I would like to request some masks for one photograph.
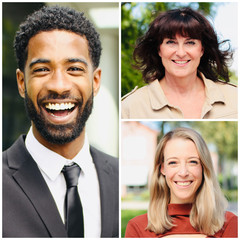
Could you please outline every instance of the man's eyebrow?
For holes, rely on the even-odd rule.
[[[29,65],[29,69],[30,68],[34,65],[38,63],[48,63],[51,61],[47,59],[38,58],[40,59],[33,60]]]
[[[40,63],[50,63],[50,60],[48,59],[41,58],[34,60],[29,64],[29,68],[30,68],[34,65]],[[83,60],[85,59],[77,58],[70,58],[66,60],[68,61],[66,62],[74,63],[79,62],[85,64],[87,67],[88,65],[87,61]]]
[[[70,58],[66,60],[69,61],[67,62],[74,63],[79,62],[85,64],[87,67],[88,65],[87,61],[83,60],[85,59],[77,58]]]

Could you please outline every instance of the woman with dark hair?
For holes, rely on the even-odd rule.
[[[212,159],[207,146],[200,134],[193,130],[188,128],[177,128],[165,135],[158,144],[155,157],[154,166],[150,186],[150,202],[147,214],[138,216],[129,221],[126,230],[125,237],[136,238],[179,237],[184,238],[201,238],[205,237],[228,238],[237,238],[237,229],[238,225],[237,220],[237,216],[230,212],[226,211],[227,202],[221,190],[214,171]]]
[[[232,58],[232,54],[230,50],[220,50],[220,45],[228,41],[219,42],[216,34],[212,26],[204,16],[190,8],[184,8],[167,11],[157,16],[150,26],[146,34],[138,40],[133,55],[137,68],[142,71],[143,78],[147,85],[139,89],[135,90],[123,97],[122,106],[122,118],[193,118],[197,119],[202,118],[237,118],[237,87],[229,83],[229,74],[227,65],[227,61]]]

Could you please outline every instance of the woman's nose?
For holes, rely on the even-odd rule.
[[[179,176],[184,177],[185,177],[189,174],[187,166],[184,164],[180,166],[178,173]]]
[[[176,51],[176,55],[180,58],[184,58],[186,54],[186,52],[184,46],[181,44],[179,44]]]

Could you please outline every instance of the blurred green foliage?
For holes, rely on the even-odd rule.
[[[207,144],[212,144],[216,146],[217,152],[219,156],[220,162],[225,160],[225,159],[237,161],[238,151],[238,121],[160,121],[156,123],[160,131],[159,138],[160,138],[169,131],[177,127],[189,127],[194,129],[200,133]]]
[[[25,111],[24,106],[23,99],[19,96],[18,91],[16,79],[16,72],[17,64],[15,59],[13,45],[14,37],[19,25],[26,17],[29,14],[43,6],[44,4],[39,2],[35,3],[31,3],[3,2],[2,7],[2,73],[2,92],[2,103],[3,109],[2,111],[3,115],[2,122],[3,126],[2,130],[3,132],[2,147],[4,151],[7,148],[18,138],[21,133],[26,133],[30,126],[30,122]]]
[[[204,14],[213,18],[216,12],[218,5],[224,3],[204,2],[162,2],[144,3],[128,2],[126,3],[122,3],[121,14],[122,18],[121,19],[121,95],[123,96],[132,90],[136,86],[141,87],[146,84],[142,81],[142,76],[139,70],[134,69],[134,64],[132,56],[136,40],[146,32],[150,23],[151,23],[158,14],[160,12],[166,11],[170,9],[182,7],[190,7],[196,10],[200,11]],[[232,73],[233,82],[236,84],[237,80],[236,74]]]
[[[216,145],[218,154],[220,159],[220,161],[224,161],[226,159],[231,159],[237,161],[238,151],[238,122],[234,121],[223,121],[213,122],[211,121],[207,122],[203,122],[198,121],[194,122],[190,122],[190,124],[195,130],[199,130],[200,131],[202,136],[205,140],[208,143],[212,143]]]
[[[222,190],[226,198],[229,202],[237,202],[238,200],[238,191],[237,189],[233,190],[228,190],[224,189]]]
[[[121,213],[121,237],[124,237],[125,236],[125,232],[127,224],[128,223],[130,219],[134,218],[136,216],[144,214],[148,211],[144,210],[122,210]]]
[[[136,192],[138,193],[129,191],[125,197],[120,200],[125,201],[147,201],[148,203],[149,199],[149,190],[147,189],[147,185],[146,188],[141,191]]]

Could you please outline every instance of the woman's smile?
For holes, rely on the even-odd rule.
[[[172,62],[179,66],[185,66],[192,60],[172,60]]]
[[[170,190],[170,203],[190,203],[194,200],[196,193],[202,182],[202,167],[198,152],[194,143],[190,140],[179,138],[174,138],[167,142],[164,151],[164,161],[161,167],[161,172],[165,177],[168,186]]]
[[[176,185],[177,185],[181,187],[189,187],[192,183],[194,181],[174,181]]]
[[[200,63],[200,60],[203,54],[203,48],[200,40],[196,39],[192,39],[188,37],[185,37],[178,35],[173,39],[165,38],[160,46],[159,51],[159,56],[161,57],[162,63],[165,69],[165,73],[166,77],[170,76],[175,78],[182,77],[186,77],[190,76],[194,73],[196,76],[197,69]]]

